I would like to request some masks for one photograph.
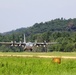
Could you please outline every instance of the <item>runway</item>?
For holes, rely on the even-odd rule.
[[[69,59],[76,59],[76,56],[54,56],[42,55],[12,55],[8,54],[10,55],[0,55],[0,57],[30,57],[34,58],[32,57],[39,58],[56,58]]]

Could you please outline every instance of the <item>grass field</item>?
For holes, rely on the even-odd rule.
[[[76,56],[76,52],[0,52],[0,55],[37,55],[35,56],[40,55],[43,56],[41,55],[50,56]]]
[[[61,64],[53,63],[52,59],[48,58],[29,58],[15,57],[0,57],[0,75],[76,75],[76,60],[68,59],[69,60],[63,59],[62,60]]]
[[[0,75],[76,75],[76,59],[61,59],[61,64],[53,63],[52,58],[41,58],[31,57],[33,58],[25,57],[27,58],[19,57],[15,57],[9,56],[11,57],[4,57],[6,56],[2,57],[2,56],[0,58]],[[18,54],[16,55],[36,55],[34,56],[39,55],[54,55],[57,56],[55,55],[60,56],[64,56],[62,55],[67,56],[75,56],[76,53],[75,52],[71,53],[60,53],[56,52],[52,53],[36,53],[30,52],[32,53],[28,52],[30,53],[27,52],[22,53],[0,53],[0,55],[6,55],[10,55],[8,54],[13,55],[14,54],[14,55]]]

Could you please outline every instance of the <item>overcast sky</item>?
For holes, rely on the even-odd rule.
[[[67,19],[70,18],[76,18],[76,0],[0,0],[0,33],[5,32],[19,28],[24,27],[28,27],[34,25],[36,23],[38,23],[52,20],[53,19],[60,18],[62,17]]]

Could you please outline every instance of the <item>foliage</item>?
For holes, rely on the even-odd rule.
[[[47,51],[60,51],[64,52],[62,51],[69,52],[76,51],[76,31],[75,33],[76,29],[76,18],[72,19],[68,19],[68,20],[61,18],[62,19],[58,19],[60,18],[53,20],[43,23],[44,22],[39,23],[35,23],[32,27],[17,29],[17,30],[1,34],[0,35],[0,42],[2,41],[6,42],[15,41],[20,42],[18,41],[23,41],[23,35],[25,32],[26,36],[26,40],[28,41],[35,42],[36,39],[38,42],[45,42],[43,41],[50,42],[58,42],[57,44],[48,46],[47,49]],[[22,48],[18,48],[18,47],[13,48],[8,46],[2,46],[1,44],[0,49],[0,51],[15,51],[13,52],[18,51],[23,51]],[[44,48],[39,48],[38,51],[42,51],[43,50],[40,50]],[[36,51],[38,50],[33,50]],[[35,47],[34,49],[36,49]]]

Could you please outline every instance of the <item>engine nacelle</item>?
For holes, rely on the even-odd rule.
[[[43,45],[43,47],[46,47],[46,45]]]
[[[11,41],[11,46],[15,46],[13,44],[13,41]]]
[[[16,47],[19,45],[14,45]]]
[[[12,43],[11,46],[14,46]]]
[[[26,46],[22,45],[23,48]]]
[[[38,44],[37,47],[39,47]]]
[[[21,46],[21,40],[19,43],[19,46]]]

